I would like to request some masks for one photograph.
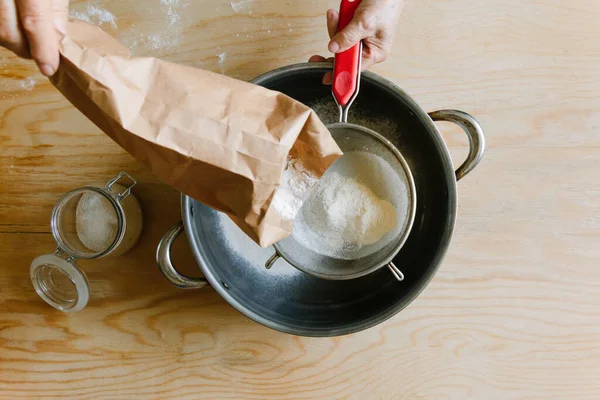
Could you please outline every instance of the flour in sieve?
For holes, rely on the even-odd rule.
[[[289,220],[293,220],[302,206],[303,202],[312,188],[319,180],[305,168],[300,160],[295,158],[289,158],[285,169],[283,173],[281,184],[273,199],[272,205],[275,211],[284,219]]]
[[[395,209],[391,203],[376,196],[371,189],[354,179],[342,176],[340,173],[334,172],[325,177],[320,188],[307,204],[303,211],[306,222],[314,232],[321,236],[328,246],[338,249],[347,249],[358,248],[378,242],[382,237],[393,229],[397,218]]]
[[[361,151],[347,152],[328,170],[314,191],[305,203],[294,224],[292,235],[295,240],[305,247],[325,256],[341,259],[357,259],[377,252],[396,239],[406,224],[408,217],[408,193],[406,184],[397,172],[383,159],[377,155]]]

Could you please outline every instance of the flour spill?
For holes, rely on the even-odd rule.
[[[154,33],[143,36],[140,41],[144,46],[146,48],[152,50],[168,50],[179,46],[183,38],[183,31],[182,20],[184,15],[183,11],[188,5],[188,1],[176,0],[160,0],[161,8],[165,15],[165,24],[167,28],[158,33]]]
[[[128,29],[118,31],[117,38],[128,47],[133,55],[143,54],[149,51],[158,53],[178,47],[181,43],[184,33],[185,10],[188,6],[188,0],[151,0],[158,3],[159,12],[154,11],[152,5],[135,10],[141,22],[135,24],[131,24]],[[116,31],[118,27],[117,18],[107,9],[103,7],[101,1],[93,1],[86,3],[76,3],[71,6],[71,16],[89,23],[105,28],[109,27]],[[157,14],[161,19],[156,20]]]
[[[36,87],[37,81],[32,77],[26,77],[19,79],[12,79],[8,78],[0,80],[0,99],[11,99],[18,98],[19,94],[24,92],[28,92],[32,91]],[[24,64],[28,61],[25,60],[17,59],[13,62],[19,65]],[[0,69],[4,69],[7,65],[6,61],[2,60],[0,63]]]
[[[180,14],[181,8],[186,8],[188,4],[187,2],[183,2],[179,0],[161,0],[161,5],[166,6],[167,8],[167,19],[169,26],[173,27],[175,25],[181,22],[182,15]]]
[[[141,42],[146,49],[153,50],[161,50],[173,48],[177,46],[181,40],[181,36],[177,33],[166,32],[162,33],[154,34],[142,36]],[[140,42],[135,41],[136,48]]]
[[[27,91],[31,91],[35,87],[36,83],[34,79],[32,77],[28,77],[24,79],[18,81],[19,86],[23,89]]]
[[[239,0],[237,1],[231,1],[230,4],[231,8],[233,9],[236,14],[247,10],[253,1],[254,0]]]
[[[71,16],[89,23],[94,24],[100,26],[107,24],[111,26],[115,29],[117,29],[116,18],[110,11],[101,7],[96,3],[87,3],[84,11],[78,11],[75,7],[70,11]]]
[[[168,22],[170,26],[172,26],[178,23],[181,19],[181,15],[172,8],[169,8],[167,12]]]

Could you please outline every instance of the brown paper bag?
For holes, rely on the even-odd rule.
[[[170,186],[215,209],[226,213],[254,240],[264,247],[280,240],[291,233],[293,218],[286,216],[273,205],[289,158],[311,177],[304,198],[324,172],[342,153],[323,124],[311,109],[283,94],[217,74],[151,58],[131,58],[128,49],[97,27],[74,19],[68,24],[67,35],[61,39],[61,62],[57,73],[50,79],[68,100],[124,149],[151,169],[153,173]]]

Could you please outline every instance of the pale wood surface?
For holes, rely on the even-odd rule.
[[[67,398],[94,399],[224,398],[271,399],[594,399],[600,398],[600,38],[600,5],[597,0],[483,0],[413,0],[405,10],[391,60],[374,69],[403,87],[427,110],[450,107],[472,112],[486,128],[489,148],[481,165],[459,185],[459,218],[449,254],[435,279],[418,299],[399,315],[378,327],[347,337],[327,339],[302,338],[276,333],[241,316],[212,290],[182,291],[168,285],[154,265],[154,249],[160,237],[179,217],[179,195],[159,182],[68,104],[31,64],[1,52],[0,71],[0,399]],[[324,10],[337,2],[253,0],[230,2],[223,0],[177,2],[108,0],[96,3],[116,15],[115,26],[103,24],[108,31],[119,34],[139,54],[148,54],[246,79],[273,68],[300,61],[325,48]],[[69,316],[53,310],[37,297],[27,276],[30,260],[55,248],[49,229],[50,212],[59,195],[72,188],[109,177],[123,168],[140,180],[136,193],[143,205],[147,225],[138,247],[120,259],[80,263],[91,279],[92,301],[83,312]],[[465,154],[466,140],[456,128],[442,126],[456,162]],[[178,263],[197,272],[184,240],[177,244]],[[155,48],[151,34],[170,31],[173,47]],[[86,11],[86,3],[77,1],[72,7]],[[167,19],[169,14],[180,17],[179,22]]]

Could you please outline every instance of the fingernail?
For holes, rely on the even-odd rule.
[[[42,73],[43,74],[48,77],[52,76],[54,72],[54,69],[48,64],[38,64],[38,67]]]
[[[332,19],[333,15],[333,10],[331,9],[329,9],[326,14],[327,18],[328,19]]]
[[[328,46],[329,51],[333,53],[337,53],[339,51],[340,47],[340,45],[335,41],[331,41]]]

